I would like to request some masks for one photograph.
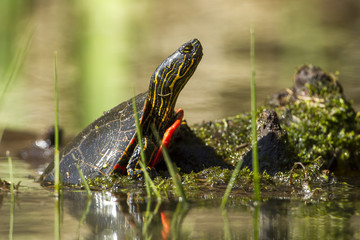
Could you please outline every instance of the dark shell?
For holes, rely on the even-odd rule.
[[[130,157],[134,147],[133,140],[136,135],[136,127],[132,99],[122,103],[110,110],[106,112],[99,118],[92,123],[81,132],[69,143],[65,147],[61,155],[60,168],[60,175],[64,184],[77,184],[81,182],[80,176],[76,167],[75,161],[77,162],[82,172],[87,179],[92,179],[110,174],[117,163],[125,165]],[[146,100],[148,96],[148,92],[136,95],[136,103],[139,119],[141,120],[144,113]],[[54,164],[52,163],[47,168],[41,178],[44,183],[54,181]]]

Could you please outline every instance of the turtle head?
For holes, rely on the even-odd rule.
[[[157,68],[151,78],[149,89],[149,100],[151,104],[153,113],[159,117],[166,118],[168,114],[173,112],[178,95],[195,71],[203,55],[200,40],[194,39],[179,47],[176,51],[161,63]]]

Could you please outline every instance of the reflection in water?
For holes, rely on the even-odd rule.
[[[81,237],[100,239],[115,239],[134,238],[138,239],[150,237],[154,239],[169,239],[173,237],[184,239],[202,238],[207,239],[239,238],[270,239],[304,239],[316,236],[322,236],[334,239],[339,236],[349,239],[360,234],[359,229],[353,227],[360,222],[357,217],[355,225],[350,223],[354,218],[356,212],[355,203],[347,204],[310,203],[306,204],[301,201],[274,199],[267,200],[259,206],[253,206],[249,203],[222,212],[218,207],[214,207],[212,203],[201,202],[202,208],[196,203],[187,204],[170,201],[163,202],[153,201],[146,201],[141,194],[130,193],[126,195],[121,193],[113,194],[106,192],[93,192],[92,201],[87,201],[86,193],[76,192],[66,192],[64,201],[65,210],[80,221],[79,230],[86,225],[93,232]]]
[[[281,198],[283,194],[280,190],[269,193],[270,197],[264,199],[257,209],[253,202],[244,196],[238,195],[234,191],[225,213],[220,210],[220,199],[210,194],[195,199],[188,205],[171,200],[151,201],[145,198],[145,193],[136,188],[130,193],[92,192],[92,198],[88,200],[86,193],[77,191],[65,191],[61,204],[61,235],[63,239],[144,239],[150,236],[154,239],[163,239],[175,237],[179,239],[254,239],[257,233],[260,239],[360,239],[360,200],[360,188],[342,185],[338,187],[332,185],[322,196],[303,199],[292,199],[288,196]],[[53,189],[42,188],[38,183],[26,177],[32,172],[26,168],[26,163],[14,158],[15,182],[22,181],[13,206],[11,202],[11,198],[7,191],[0,191],[0,239],[5,239],[9,237],[10,224],[13,224],[13,239],[54,239],[54,204]],[[5,180],[9,179],[7,159],[0,159],[0,177]],[[11,220],[11,209],[14,205],[13,220]],[[221,191],[215,188],[207,191]]]
[[[151,236],[155,239],[168,238],[171,232],[179,237],[181,233],[177,228],[180,226],[187,208],[181,203],[175,204],[163,203],[159,202],[145,201],[142,196],[133,193],[125,194],[119,193],[115,195],[108,192],[93,192],[92,200],[88,200],[86,194],[81,192],[66,192],[64,196],[64,201],[65,211],[68,212],[76,218],[80,220],[80,229],[82,223],[88,225],[92,232],[87,238],[104,239],[122,239],[128,237],[137,238],[143,236]],[[170,220],[169,212],[173,216]]]
[[[98,239],[101,235],[103,238],[110,237],[114,237],[118,235],[118,233],[125,233],[128,228],[126,217],[118,204],[117,205],[116,197],[102,192],[94,192],[93,197],[90,202],[85,193],[75,192],[66,192],[64,195],[64,201],[65,211],[67,211],[76,218],[80,219],[80,223],[86,224],[90,226],[91,235]],[[78,226],[81,228],[81,225]]]

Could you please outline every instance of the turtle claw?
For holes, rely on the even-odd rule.
[[[134,169],[128,169],[127,171],[129,176],[134,179],[142,179],[144,178],[144,174],[142,169],[138,169],[132,170]],[[150,176],[151,179],[155,178],[157,175],[157,170],[156,172],[155,168],[147,167],[146,166],[146,170]]]

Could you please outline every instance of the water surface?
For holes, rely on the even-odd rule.
[[[191,123],[213,120],[233,115],[250,110],[250,26],[255,28],[256,74],[258,103],[262,104],[273,93],[292,85],[292,77],[297,67],[303,64],[315,64],[330,72],[339,73],[339,81],[343,85],[347,98],[354,101],[354,106],[358,111],[360,103],[358,77],[360,73],[360,2],[356,0],[338,1],[334,0],[326,1],[321,0],[289,1],[278,0],[266,1],[198,1],[186,0],[181,3],[165,1],[139,1],[131,3],[112,0],[102,4],[83,1],[77,3],[70,1],[44,1],[32,0],[27,5],[21,4],[14,8],[9,33],[2,35],[10,38],[4,42],[4,48],[13,46],[16,50],[16,44],[28,29],[34,29],[34,36],[21,73],[15,84],[9,89],[6,100],[0,110],[0,124],[7,127],[38,131],[52,125],[54,121],[53,87],[54,51],[58,51],[58,70],[60,89],[60,123],[69,134],[77,133],[105,111],[138,93],[147,90],[150,77],[159,63],[183,43],[195,37],[201,40],[204,50],[204,56],[196,72],[179,97],[177,106],[184,108],[186,119]],[[9,53],[8,61],[13,57]]]
[[[61,201],[61,232],[63,239],[131,239],[135,238],[144,239],[151,236],[155,239],[165,238],[171,234],[181,239],[225,239],[229,237],[233,239],[254,239],[256,233],[260,239],[358,239],[360,235],[360,188],[348,185],[344,188],[343,184],[340,188],[336,186],[331,187],[319,195],[315,191],[313,195],[305,194],[292,194],[288,191],[281,190],[269,192],[263,192],[263,199],[260,205],[253,204],[251,192],[245,193],[235,189],[232,194],[225,213],[219,209],[224,187],[212,187],[199,196],[191,199],[190,204],[186,205],[174,199],[165,199],[161,202],[146,199],[144,188],[126,193],[111,193],[107,191],[93,191],[90,200],[83,191],[65,190]],[[13,239],[54,239],[54,230],[55,200],[52,189],[42,187],[32,178],[37,177],[36,171],[29,169],[23,161],[15,159],[14,164],[16,181],[22,181],[21,186],[15,197],[13,220]],[[0,191],[0,238],[5,239],[9,236],[11,199],[8,192]],[[8,180],[7,163],[3,158],[0,162],[0,175]],[[255,218],[259,219],[258,225],[253,224]]]

